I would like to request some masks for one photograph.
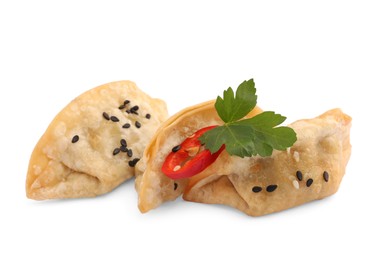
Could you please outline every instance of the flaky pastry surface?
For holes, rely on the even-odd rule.
[[[108,192],[127,179],[131,178],[134,174],[135,168],[128,165],[131,160],[135,165],[137,159],[141,157],[146,146],[158,127],[167,117],[167,109],[165,103],[161,100],[152,98],[140,90],[132,81],[118,81],[99,86],[84,93],[67,105],[52,121],[32,152],[26,180],[26,193],[29,198],[38,200],[60,198],[92,197]],[[121,148],[124,139],[127,148]],[[119,153],[114,149],[121,149]],[[127,150],[131,149],[131,153]]]

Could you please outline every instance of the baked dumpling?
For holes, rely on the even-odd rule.
[[[132,81],[118,81],[99,86],[84,93],[67,105],[52,121],[32,152],[26,180],[26,191],[27,197],[37,200],[65,198],[93,197],[110,191],[121,183],[134,175],[135,166],[141,157],[146,146],[158,127],[167,117],[167,109],[164,101],[152,98],[143,92]]]
[[[163,124],[145,151],[145,155],[138,167],[140,173],[144,171],[142,175],[137,176],[136,182],[139,195],[139,207],[142,213],[156,207],[164,201],[174,199],[183,194],[184,200],[196,202],[228,205],[236,208],[252,216],[259,216],[289,208],[334,194],[337,190],[344,175],[346,166],[350,156],[351,148],[349,137],[351,118],[338,109],[331,110],[318,117],[307,120],[300,120],[289,125],[297,134],[297,142],[285,151],[274,150],[271,157],[262,157],[258,156],[242,158],[235,156],[231,156],[224,150],[214,163],[200,173],[190,178],[175,180],[170,179],[161,172],[162,163],[173,147],[202,127],[219,123],[212,103],[206,103],[183,111],[169,120],[169,124]],[[211,113],[216,116],[207,116]]]
[[[143,157],[136,167],[136,187],[139,197],[138,205],[141,212],[146,212],[157,207],[165,201],[173,200],[182,194],[187,184],[189,179],[172,180],[162,173],[161,167],[167,155],[171,151],[173,147],[181,143],[187,137],[191,135],[198,129],[212,125],[223,124],[214,107],[214,100],[212,100],[184,109],[171,117],[161,125],[158,131],[151,140],[144,153]],[[247,115],[247,118],[254,116],[262,111],[260,108],[256,107]]]

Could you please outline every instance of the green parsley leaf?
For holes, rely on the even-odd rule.
[[[232,155],[237,155],[241,157],[251,157],[254,149],[253,140],[253,131],[250,127],[238,125],[223,125],[210,130],[203,134],[199,139],[211,153],[215,153],[219,150],[221,146],[225,144],[225,147],[228,153]]]
[[[282,126],[276,127],[286,120],[286,117],[271,111],[263,112],[251,118],[247,119],[239,120],[248,114],[255,107],[257,98],[253,80],[249,80],[242,83],[237,90],[235,99],[233,90],[230,88],[224,92],[224,99],[218,97],[215,106],[219,115],[225,124],[212,129],[203,134],[199,139],[213,154],[220,149],[222,145],[225,145],[226,151],[231,155],[235,155],[241,157],[249,157],[259,155],[264,157],[272,155],[273,150],[284,150],[294,144],[297,139],[295,131],[291,128]],[[252,104],[242,104],[243,100],[246,100]],[[235,109],[243,109],[240,111],[235,111]]]
[[[272,112],[263,112],[255,117],[219,126],[207,132],[200,137],[200,141],[205,144],[206,149],[208,149],[213,153],[217,152],[223,144],[225,145],[226,151],[231,155],[235,155],[241,157],[249,157],[257,155],[264,156],[271,156],[273,149],[280,150],[284,150],[288,147],[292,146],[296,140],[296,135],[293,129],[286,127],[278,127],[274,128],[275,122],[279,122],[283,117]],[[269,122],[263,120],[270,117],[270,115],[274,115]]]
[[[234,122],[242,118],[248,114],[256,105],[257,100],[255,84],[252,78],[250,80],[242,82],[237,89],[235,97],[234,95],[233,88],[229,87],[223,94],[223,99],[219,95],[215,103],[215,107],[217,111],[220,118],[226,123]]]
[[[295,142],[297,140],[295,131],[291,128],[287,127],[275,127],[285,121],[286,117],[271,111],[267,111],[259,114],[251,118],[239,121],[233,124],[238,124],[253,128],[254,134],[258,140],[268,144],[274,149],[279,150],[284,150],[288,147],[291,147]]]

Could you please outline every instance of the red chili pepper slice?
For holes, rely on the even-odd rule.
[[[184,140],[180,145],[173,148],[171,153],[167,156],[163,164],[162,168],[162,172],[170,178],[175,179],[187,178],[195,175],[201,172],[215,161],[218,157],[221,152],[225,149],[224,145],[215,153],[213,154],[208,150],[204,148],[198,138],[208,131],[218,126],[210,126],[201,129],[196,132],[191,136]]]

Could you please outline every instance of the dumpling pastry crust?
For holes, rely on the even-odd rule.
[[[226,151],[222,152],[216,161],[202,172],[190,178],[177,181],[171,180],[160,171],[162,162],[172,147],[182,142],[186,136],[202,127],[218,123],[218,121],[210,121],[205,115],[213,109],[209,107],[208,111],[200,109],[194,111],[190,109],[182,112],[175,118],[171,118],[169,127],[162,125],[154,137],[155,142],[145,150],[150,155],[144,157],[141,166],[146,169],[141,179],[137,179],[139,195],[139,208],[143,213],[157,206],[163,201],[173,199],[183,194],[184,200],[212,204],[225,204],[236,208],[252,216],[258,216],[293,207],[314,200],[323,198],[333,194],[337,191],[344,175],[346,166],[350,156],[351,148],[349,137],[351,118],[338,109],[331,110],[316,118],[294,122],[288,126],[295,130],[298,140],[293,146],[285,151],[274,150],[272,156],[263,158],[259,156],[244,158],[229,155]],[[181,128],[185,129],[186,135],[175,135]],[[192,118],[196,118],[197,125],[194,125]]]
[[[173,147],[179,144],[186,138],[190,136],[196,131],[204,127],[214,125],[220,125],[224,123],[219,117],[214,107],[215,100],[211,100],[194,106],[189,107],[179,112],[171,117],[161,125],[159,129],[145,150],[143,157],[136,167],[136,188],[139,196],[138,205],[141,212],[146,212],[157,207],[164,202],[175,199],[182,194],[188,182],[188,179],[174,180],[167,177],[161,170],[162,165],[166,157],[171,151]],[[252,117],[261,112],[260,108],[256,107],[249,113],[247,117]]]
[[[164,101],[152,98],[142,91],[132,81],[118,81],[99,86],[84,93],[67,105],[52,121],[32,152],[26,180],[26,193],[29,198],[39,200],[65,198],[93,197],[110,191],[121,183],[134,175],[135,167],[150,139],[158,127],[167,117],[167,109]]]

